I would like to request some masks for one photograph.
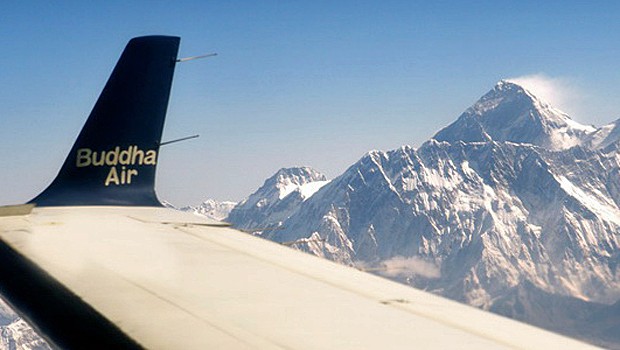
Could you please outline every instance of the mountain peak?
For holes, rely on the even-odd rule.
[[[500,80],[495,86],[478,100],[468,111],[473,109],[476,114],[481,115],[484,113],[506,105],[511,105],[514,107],[520,107],[519,110],[527,110],[542,111],[549,110],[553,112],[549,117],[557,119],[553,117],[568,118],[566,114],[552,107],[549,103],[538,97],[525,87],[516,82],[509,80]],[[509,119],[510,116],[516,117],[515,113],[510,113],[502,119]]]
[[[219,201],[212,199],[207,199],[197,207],[187,207],[180,209],[182,210],[206,216],[215,220],[221,221],[225,219],[229,214],[232,209],[236,206],[237,202],[227,201]]]
[[[535,94],[531,89],[516,81],[509,79],[503,79],[496,83],[494,87],[487,95],[494,93],[497,97],[499,94],[503,99],[518,98],[527,100],[534,106],[539,109],[552,109],[555,113],[563,116],[569,118],[567,114],[561,111],[553,106],[541,96]]]
[[[519,94],[528,96],[530,99],[535,100],[542,102],[546,105],[550,105],[540,97],[542,96],[537,96],[531,89],[527,87],[523,84],[515,80],[509,79],[502,79],[496,83],[494,87],[491,91],[496,91],[505,94]]]
[[[578,123],[570,119],[568,115],[560,111],[536,96],[524,87],[515,82],[508,80],[501,80],[488,92],[469,108],[453,123],[440,131],[433,137],[437,140],[451,142],[462,141],[466,142],[507,141],[518,143],[526,143],[552,150],[566,149],[582,143],[595,129]]]
[[[325,175],[314,169],[309,167],[292,167],[290,168],[281,168],[275,174],[268,178],[260,188],[241,203],[242,206],[257,207],[265,207],[280,201],[291,193],[310,183],[321,182],[327,181]]]
[[[507,79],[503,79],[496,83],[496,84],[493,90],[504,91],[510,91],[525,92],[526,88],[514,81]]]
[[[264,187],[277,189],[279,199],[281,199],[297,188],[311,182],[320,181],[325,181],[326,179],[325,175],[309,167],[293,167],[291,168],[281,168],[271,177],[265,181]]]
[[[262,186],[234,208],[226,219],[231,222],[244,223],[236,228],[252,229],[276,226],[295,212],[305,200],[310,197],[328,182],[325,175],[309,167],[280,168],[276,173],[266,180]]]

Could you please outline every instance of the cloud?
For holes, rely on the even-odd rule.
[[[537,74],[527,75],[507,79],[505,80],[519,84],[536,96],[554,107],[563,111],[572,116],[580,114],[583,95],[576,85],[571,79],[560,77],[550,77],[542,73]]]
[[[360,266],[358,262],[358,266],[363,270],[368,271],[375,271],[383,275],[390,277],[402,277],[421,276],[427,278],[440,278],[440,268],[434,264],[417,257],[409,257],[397,256],[390,259],[382,261],[378,267],[374,267]]]

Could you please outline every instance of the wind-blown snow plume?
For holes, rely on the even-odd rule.
[[[583,95],[570,79],[561,77],[550,77],[542,73],[534,74],[505,79],[507,81],[520,85],[539,98],[572,116],[582,114],[581,102]]]

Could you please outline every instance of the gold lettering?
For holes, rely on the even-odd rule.
[[[90,165],[91,164],[91,160],[90,156],[92,152],[90,149],[86,148],[80,148],[82,149],[78,149],[77,153],[76,162],[76,167],[86,167]]]
[[[135,169],[129,169],[127,173],[127,184],[131,184],[132,175],[138,175],[138,171]]]
[[[106,153],[105,160],[106,165],[111,166],[115,166],[118,162],[120,147],[117,146],[113,151],[109,151]]]
[[[137,164],[142,165],[144,161],[144,151],[140,150],[137,146],[131,146],[132,151],[132,159],[131,164],[134,165],[137,163]],[[139,158],[139,160],[135,159],[138,158]]]
[[[98,160],[97,157],[98,152],[93,152],[92,155],[92,165],[95,166],[100,166],[104,165],[105,157],[105,151],[99,152],[100,153],[100,157]]]
[[[110,185],[110,183],[112,183],[116,185],[119,185],[119,180],[117,171],[115,167],[111,167],[109,172],[107,176],[104,184],[106,187]]]
[[[127,165],[130,164],[131,160],[131,147],[129,147],[129,148],[120,152],[119,157],[119,163],[123,165]]]
[[[118,165],[157,165],[157,150],[142,150],[136,145],[132,145],[123,150],[118,146],[106,151],[94,151],[88,148],[81,148],[76,151],[76,167],[101,166],[107,166],[114,167]],[[119,177],[119,169],[116,170],[116,181],[124,182],[124,180]],[[115,182],[115,180],[110,180],[111,182]]]
[[[146,152],[146,157],[144,161],[145,164],[151,165],[155,165],[156,163],[156,158],[157,154],[156,151],[152,150],[150,150]]]

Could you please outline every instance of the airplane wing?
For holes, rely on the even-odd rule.
[[[525,349],[584,349],[589,345],[408,287],[349,267],[339,265],[233,229],[224,223],[161,207],[153,189],[155,169],[179,38],[157,36],[136,38],[129,43],[57,177],[48,188],[28,204],[0,208],[0,291],[10,304],[53,345],[60,348],[169,349],[390,349],[409,348],[482,349],[520,348]]]

